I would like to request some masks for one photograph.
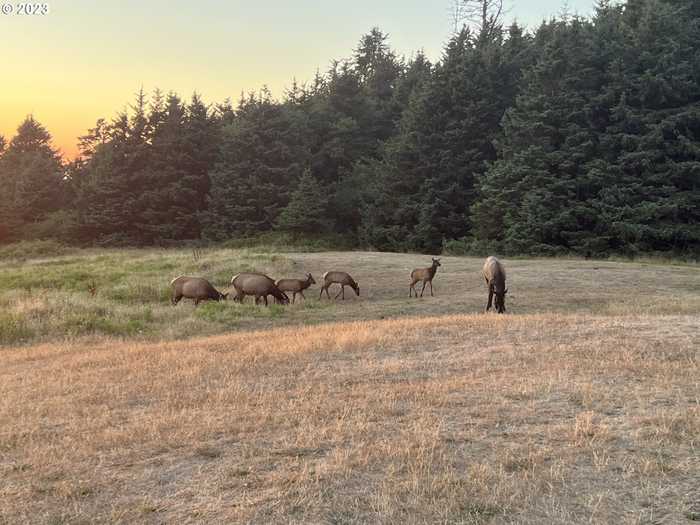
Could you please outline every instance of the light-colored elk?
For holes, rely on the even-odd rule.
[[[273,279],[263,274],[257,273],[241,273],[232,277],[231,284],[236,289],[236,296],[234,300],[242,303],[246,295],[250,295],[255,297],[255,302],[257,305],[262,298],[266,306],[268,305],[267,295],[272,295],[276,300],[282,304],[289,304],[288,296],[277,287]]]
[[[179,276],[171,281],[172,294],[171,301],[174,306],[184,297],[194,301],[196,307],[200,301],[211,300],[221,301],[226,299],[229,294],[223,294],[218,291],[205,279],[197,277]]]
[[[484,276],[489,292],[486,310],[488,312],[492,305],[492,301],[495,295],[495,307],[498,313],[503,313],[506,311],[505,306],[505,296],[508,291],[506,287],[506,273],[503,265],[495,256],[489,256],[486,260],[482,270],[482,275]]]
[[[274,284],[283,292],[292,292],[293,296],[292,303],[294,303],[297,294],[300,294],[305,301],[305,297],[303,291],[308,288],[313,284],[317,283],[309,272],[304,279],[280,279]]]
[[[330,298],[328,288],[333,284],[341,284],[341,289],[334,298],[335,299],[342,295],[342,299],[344,300],[344,287],[349,286],[354,290],[357,296],[361,295],[358,283],[347,273],[340,271],[330,271],[323,274],[323,284],[320,291],[319,299],[321,299],[324,289],[329,300]]]
[[[432,257],[432,265],[426,268],[414,269],[411,273],[411,281],[409,289],[409,297],[412,297],[412,292],[415,292],[415,296],[417,299],[418,295],[414,285],[420,281],[423,283],[420,297],[422,297],[426,284],[430,284],[430,288],[431,296],[433,296],[433,288],[432,281],[437,271],[437,268],[441,266],[440,260]]]

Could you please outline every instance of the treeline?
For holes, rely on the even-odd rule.
[[[80,140],[80,158],[66,165],[51,147],[49,133],[30,116],[8,144],[0,136],[0,242],[49,237],[77,243],[121,245],[170,244],[191,240],[228,240],[277,230],[303,236],[334,235],[359,246],[391,250],[527,253],[629,254],[659,252],[698,255],[700,248],[700,5],[696,0],[631,0],[621,5],[601,0],[591,19],[575,17],[548,20],[531,34],[516,24],[504,29],[496,18],[484,22],[479,30],[464,29],[450,39],[439,62],[433,64],[420,52],[408,61],[394,53],[378,29],[362,37],[351,58],[337,62],[307,85],[293,83],[279,102],[266,90],[243,97],[235,108],[229,102],[208,106],[196,95],[186,102],[173,93],[139,94],[130,109],[109,122],[101,120]]]

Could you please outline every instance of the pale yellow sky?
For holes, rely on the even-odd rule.
[[[153,0],[147,2],[131,0],[95,2],[87,0],[53,0],[47,16],[0,15],[0,33],[2,76],[0,87],[0,134],[10,139],[25,116],[31,114],[51,132],[56,146],[68,157],[75,156],[77,139],[101,117],[111,118],[128,104],[141,86],[149,93],[156,87],[177,92],[186,99],[196,90],[209,103],[220,102],[229,97],[236,103],[241,92],[267,85],[277,97],[295,76],[300,81],[310,80],[318,67],[324,72],[332,60],[350,56],[360,36],[376,25],[390,35],[390,44],[399,54],[409,55],[422,48],[432,60],[438,59],[451,30],[448,11],[451,0],[432,2],[421,0],[355,0],[351,3],[334,0],[301,0],[294,2],[271,0],[264,2],[203,0],[196,2]],[[511,10],[511,16],[531,26],[556,13],[563,0],[544,0]],[[589,13],[593,0],[569,1],[569,6]]]

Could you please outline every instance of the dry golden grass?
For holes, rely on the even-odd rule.
[[[567,260],[507,260],[509,316],[482,315],[486,293],[479,272],[483,259],[444,257],[435,280],[435,298],[407,299],[409,270],[429,264],[428,256],[351,252],[276,255],[231,249],[208,251],[201,260],[182,250],[91,251],[9,264],[0,271],[0,340],[19,344],[0,348],[0,523],[488,523],[559,524],[580,523],[651,524],[700,522],[700,271],[697,266]],[[362,297],[335,302],[318,301],[318,285],[307,292],[307,302],[285,308],[213,303],[195,310],[191,304],[168,305],[166,286],[173,274],[196,272],[224,284],[233,273],[252,267],[279,277],[346,269],[360,282]],[[98,295],[90,297],[86,284],[98,279]]]
[[[681,523],[700,518],[700,387],[698,315],[547,313],[505,316],[473,314],[332,323],[236,333],[172,342],[117,341],[58,343],[4,349],[0,353],[0,523],[559,523]]]

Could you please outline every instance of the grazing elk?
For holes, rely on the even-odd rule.
[[[324,289],[329,300],[330,298],[328,291],[328,289],[332,284],[336,283],[341,285],[341,289],[337,295],[333,299],[337,299],[341,294],[344,301],[344,287],[349,286],[354,290],[357,296],[361,295],[358,283],[347,273],[339,271],[330,271],[323,274],[323,284],[320,292],[319,299],[321,299]]]
[[[236,289],[236,295],[235,300],[242,303],[246,295],[250,295],[255,297],[255,304],[258,304],[262,297],[266,306],[268,305],[267,295],[272,295],[276,300],[282,304],[289,304],[288,296],[277,287],[274,280],[264,274],[256,273],[241,273],[232,277],[231,284]]]
[[[184,297],[193,300],[196,307],[200,301],[209,300],[215,300],[217,301],[226,300],[228,294],[223,294],[216,290],[206,279],[196,277],[180,276],[171,281],[172,293],[171,301],[174,306]]]
[[[507,294],[506,281],[506,273],[503,265],[495,256],[491,256],[486,259],[482,272],[489,290],[488,302],[486,308],[487,313],[492,305],[492,300],[495,295],[495,307],[498,313],[503,313],[506,311],[505,304],[505,295]]]
[[[430,283],[430,288],[431,296],[433,296],[433,290],[432,281],[437,271],[437,268],[441,266],[440,259],[432,258],[432,266],[426,268],[414,269],[411,273],[411,283],[409,289],[409,297],[412,297],[412,292],[415,292],[415,297],[418,298],[418,294],[415,288],[415,284],[421,280],[423,284],[420,296],[421,298],[427,283]]]
[[[305,280],[297,279],[280,279],[274,284],[283,292],[293,292],[292,304],[293,303],[298,292],[305,301],[305,297],[303,291],[308,288],[313,284],[316,284],[316,282],[310,273],[308,273]]]

